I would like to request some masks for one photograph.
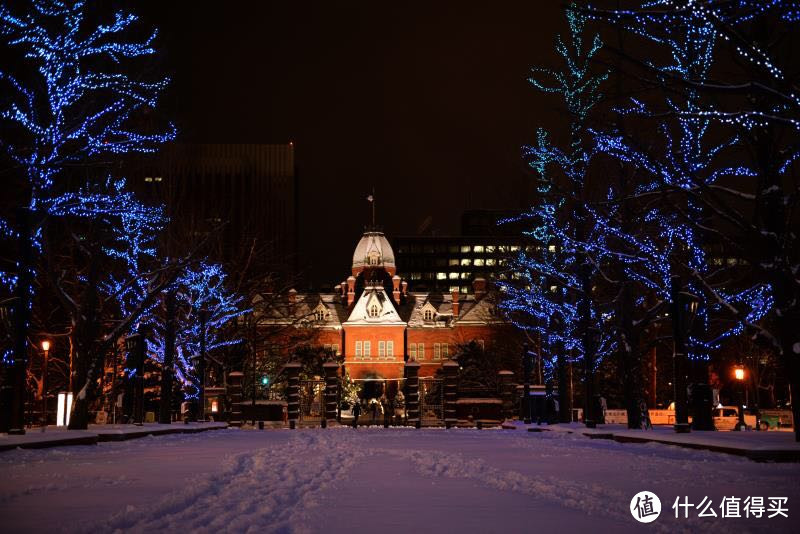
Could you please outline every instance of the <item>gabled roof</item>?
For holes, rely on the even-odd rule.
[[[366,287],[355,304],[349,318],[345,321],[344,325],[397,325],[402,326],[406,324],[399,315],[391,299],[387,296],[383,287],[379,285]],[[378,306],[378,316],[374,317],[370,315],[370,308],[374,305]]]
[[[347,316],[347,310],[336,294],[326,293],[310,293],[308,294],[297,294],[294,305],[290,305],[286,296],[275,298],[275,301],[264,307],[258,305],[254,298],[254,308],[259,316],[259,322],[265,324],[292,324],[298,322],[306,322],[323,327],[339,327]],[[325,308],[326,315],[323,321],[317,321],[315,317],[315,311]]]

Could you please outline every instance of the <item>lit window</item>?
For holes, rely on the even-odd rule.
[[[371,342],[369,341],[364,341],[364,352],[363,354],[365,358],[371,357]]]
[[[472,262],[470,258],[463,258],[462,260],[461,258],[460,265],[463,266],[470,266]]]
[[[426,309],[424,312],[424,320],[427,321],[432,321],[433,319],[433,311],[430,309]]]
[[[508,247],[505,245],[502,245],[498,246],[498,252],[503,253],[504,253],[508,252]]]
[[[463,294],[468,294],[469,292],[469,286],[461,286],[461,288],[460,292]]]
[[[386,345],[385,341],[379,341],[378,356],[380,358],[384,358],[386,354]]]
[[[493,245],[486,245],[485,250],[486,253],[495,253],[496,247]]]
[[[480,245],[477,245],[473,247],[473,251],[476,253],[483,253],[484,251],[484,247]]]
[[[496,264],[496,260],[493,258],[489,258],[485,260],[486,264],[486,266],[495,266]]]
[[[162,177],[160,176],[156,176],[158,177],[154,177],[154,181],[156,182],[160,182],[162,181]]]
[[[443,272],[437,272],[436,277],[437,280],[443,280],[447,279],[447,273]]]
[[[424,343],[418,343],[417,350],[417,359],[420,360],[424,360],[425,356],[425,350]]]
[[[411,274],[411,280],[421,280],[422,278],[422,274],[418,272],[414,272],[412,273]]]
[[[416,359],[417,355],[417,344],[415,343],[410,343],[409,346],[409,356],[414,359]]]
[[[153,178],[151,177],[146,177],[144,178],[145,182],[152,182],[153,180]]]
[[[459,292],[459,286],[455,286],[449,286],[449,290],[451,293],[454,292]]]
[[[448,260],[448,265],[451,266],[458,266],[459,264],[459,260],[456,258],[452,258]]]
[[[355,346],[355,355],[358,359],[359,358],[363,355],[362,349],[362,342],[360,341],[356,341]]]
[[[394,357],[394,353],[393,340],[388,340],[386,346],[386,354],[387,358],[389,358],[393,359]]]
[[[456,272],[453,272],[449,273],[449,279],[453,280],[458,279],[459,275],[460,274]]]
[[[462,272],[460,278],[463,280],[468,280],[471,278],[472,274],[473,273],[467,272]]]
[[[473,263],[475,267],[476,266],[484,266],[484,259],[478,258],[479,259],[475,259]]]
[[[438,343],[434,343],[434,354],[433,359],[436,360],[440,360],[441,358],[441,345]]]
[[[556,247],[555,245],[552,245],[548,246],[548,251],[550,252],[554,252],[556,251]]]
[[[471,248],[469,245],[462,245],[460,248],[461,253],[469,253]]]
[[[511,252],[516,252],[520,250],[520,247],[515,245],[513,245],[509,247],[509,248]]]
[[[369,312],[369,316],[375,318],[379,316],[379,312],[380,312],[378,304],[374,304],[370,307]]]

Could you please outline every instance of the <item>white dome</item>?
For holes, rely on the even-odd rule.
[[[352,265],[353,269],[362,268],[372,266],[394,267],[394,254],[390,244],[382,232],[365,232],[356,247],[353,257],[353,261]]]

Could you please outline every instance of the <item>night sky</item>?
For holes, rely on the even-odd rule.
[[[379,221],[389,236],[414,234],[425,217],[433,216],[432,228],[440,234],[458,233],[461,211],[471,208],[514,208],[528,204],[529,179],[520,156],[520,145],[532,141],[537,127],[559,124],[558,100],[540,94],[525,81],[533,64],[557,64],[552,50],[555,34],[565,29],[560,2],[527,0],[492,5],[484,2],[408,2],[390,5],[372,2],[208,2],[199,4],[154,2],[132,6],[148,23],[160,28],[158,67],[174,78],[173,86],[163,101],[162,110],[177,122],[183,142],[220,142],[295,143],[299,178],[300,258],[316,283],[333,283],[348,271],[351,254],[370,212],[365,197],[375,186]]]

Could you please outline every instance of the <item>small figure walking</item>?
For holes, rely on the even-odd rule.
[[[642,399],[639,404],[641,415],[641,421],[642,429],[645,430],[652,429],[652,424],[650,419],[649,412],[646,401]]]
[[[361,406],[359,401],[356,401],[353,406],[352,412],[354,417],[353,420],[353,428],[357,430],[358,423],[358,419],[361,413]]]

